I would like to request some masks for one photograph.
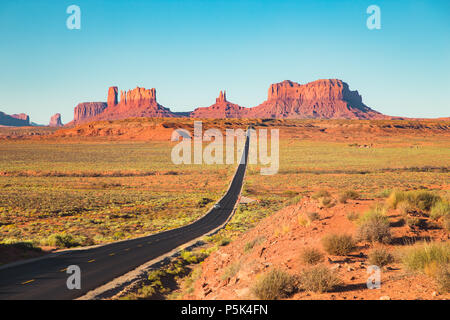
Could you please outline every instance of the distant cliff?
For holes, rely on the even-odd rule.
[[[168,109],[157,103],[156,98],[156,91],[154,88],[148,89],[138,87],[132,90],[126,91],[120,91],[120,101],[118,98],[118,87],[110,87],[108,91],[107,102],[99,102],[81,103],[74,109],[74,124],[81,123],[88,121],[101,120],[114,120],[137,117],[173,117],[177,116]]]
[[[300,118],[351,119],[379,119],[387,117],[380,113],[371,109],[362,103],[362,98],[357,91],[351,91],[347,83],[336,79],[327,79],[325,80],[319,80],[302,85],[288,80],[271,85],[268,91],[268,99],[260,105],[250,108],[245,108],[227,101],[225,95],[221,93],[215,104],[204,108],[198,108],[191,113],[191,117],[200,118]]]
[[[200,107],[189,113],[185,112],[173,112],[159,104],[156,99],[156,90],[137,87],[132,90],[120,91],[120,100],[118,87],[108,88],[107,102],[91,102],[81,103],[76,106],[74,112],[74,124],[98,120],[113,120],[137,117],[180,117],[203,118],[311,118],[338,119],[383,119],[390,118],[370,108],[363,103],[361,95],[356,91],[350,90],[348,84],[338,79],[322,79],[305,84],[301,84],[287,80],[273,84],[269,87],[267,100],[255,107],[247,108],[238,105],[227,100],[225,91],[220,91],[219,96],[214,104],[208,107]]]
[[[22,113],[18,114],[8,115],[4,112],[0,112],[0,125],[7,126],[30,126],[30,119],[28,115]]]

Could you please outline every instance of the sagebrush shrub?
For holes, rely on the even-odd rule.
[[[287,273],[283,271],[277,269],[273,269],[259,278],[254,285],[251,290],[255,296],[262,300],[275,300],[288,297],[295,291],[296,287],[296,281],[294,277]]]
[[[324,257],[323,253],[319,250],[316,248],[312,247],[308,247],[303,249],[300,256],[301,260],[303,263],[313,265],[318,263],[322,261]]]
[[[319,265],[306,269],[301,273],[299,282],[301,288],[307,291],[311,291],[321,293],[332,291],[334,289],[342,283],[340,279],[330,270],[325,266]]]
[[[351,235],[347,235],[343,234],[342,235],[336,234],[330,234],[322,238],[322,244],[326,252],[332,255],[343,256],[348,254],[354,250],[355,246],[354,240]]]

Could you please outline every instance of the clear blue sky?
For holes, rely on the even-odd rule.
[[[106,101],[107,87],[117,85],[121,90],[140,86],[157,89],[158,102],[174,111],[186,111],[213,104],[220,90],[226,89],[228,100],[247,107],[254,106],[266,100],[269,84],[288,79],[302,84],[321,78],[339,78],[349,83],[351,89],[358,89],[367,105],[385,114],[418,117],[437,117],[450,116],[450,1],[380,1],[376,0],[320,1],[244,1],[227,0],[179,1],[168,0],[156,1],[80,1],[49,1],[1,0],[0,8],[0,111],[11,113],[25,112],[37,123],[47,124],[51,115],[59,111],[65,123],[73,119],[73,109],[77,103],[87,101]],[[76,3],[81,9],[81,30],[67,30],[66,25],[66,7]],[[366,7],[376,3],[381,9],[381,30],[369,30],[366,26]]]

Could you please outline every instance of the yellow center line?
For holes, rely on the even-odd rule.
[[[61,268],[60,272],[64,272],[68,269],[66,268],[62,269]]]
[[[94,262],[96,260],[94,259],[90,260],[89,259],[88,263]]]
[[[22,285],[24,285],[32,282],[36,280],[34,279],[30,280],[27,281],[23,282],[22,281]]]
[[[142,244],[139,244],[138,247],[142,247]]]
[[[111,253],[108,255],[113,256],[115,255],[115,253]]]
[[[131,250],[129,249],[131,248],[127,248],[123,250],[128,251]]]

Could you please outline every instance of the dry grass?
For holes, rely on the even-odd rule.
[[[305,264],[314,265],[318,263],[323,261],[324,257],[323,253],[318,249],[313,247],[308,247],[303,249],[300,255],[300,257],[301,261]]]
[[[336,234],[330,234],[322,238],[322,244],[325,250],[328,254],[340,256],[344,256],[348,254],[354,250],[355,246],[354,240],[353,240],[352,236],[343,234],[342,235]]]
[[[296,281],[294,277],[283,271],[277,269],[273,269],[259,278],[251,290],[254,295],[258,298],[262,300],[275,300],[289,297],[293,293],[295,292],[296,286]]]
[[[367,211],[359,218],[358,223],[358,227],[356,237],[359,241],[379,242],[384,243],[389,243],[391,239],[390,225],[384,209],[378,206]]]
[[[369,252],[368,256],[368,260],[371,265],[375,265],[379,267],[381,267],[385,266],[394,262],[394,256],[390,253],[388,249],[384,248],[374,248]]]
[[[342,283],[340,279],[330,270],[326,266],[318,265],[304,270],[301,274],[299,280],[301,288],[307,291],[311,291],[319,293],[330,292]]]

